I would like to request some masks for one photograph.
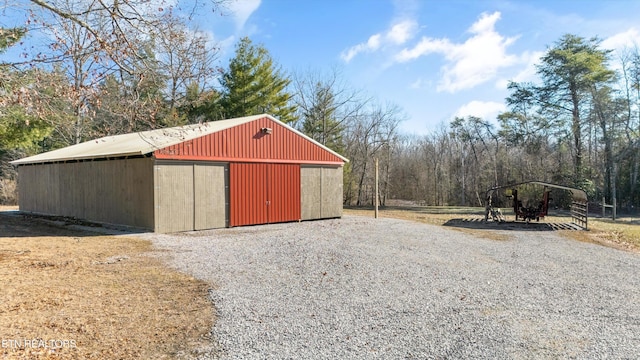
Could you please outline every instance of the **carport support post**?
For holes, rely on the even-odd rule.
[[[378,190],[379,176],[379,170],[378,172],[379,166],[379,162],[377,156],[375,159],[375,192],[374,197],[375,195],[375,202],[374,200],[375,206],[375,218],[378,218],[379,209],[378,211],[379,203],[379,198],[378,194],[379,188]]]

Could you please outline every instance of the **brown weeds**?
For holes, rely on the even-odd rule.
[[[146,241],[128,237],[94,236],[90,233],[72,232],[13,216],[0,215],[0,334],[0,359],[43,359],[114,358],[123,359],[144,358],[151,359],[179,357],[209,343],[209,335],[214,318],[212,305],[208,298],[208,284],[168,268],[155,258],[148,255],[152,245]]]

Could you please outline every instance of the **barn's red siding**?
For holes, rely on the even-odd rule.
[[[300,189],[300,166],[295,164],[242,163],[230,163],[229,167],[230,177],[230,226],[236,226],[283,222],[300,220],[301,216]]]
[[[341,165],[345,162],[339,157],[287,128],[266,117],[247,123],[243,124],[208,135],[171,146],[155,151],[154,156],[159,159],[232,161],[237,162],[271,162],[292,163],[337,164]],[[261,128],[272,128],[272,134],[265,134],[261,133]]]

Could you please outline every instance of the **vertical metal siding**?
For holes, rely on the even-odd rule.
[[[244,161],[267,160],[279,160],[289,162],[320,162],[343,163],[342,159],[269,118],[264,118],[243,124],[208,135],[155,151],[156,158],[161,159],[194,160]],[[265,134],[261,133],[261,128],[272,128],[272,134]]]
[[[266,205],[267,207],[266,182],[267,164],[235,163],[229,164],[230,180],[230,226],[237,226],[259,224],[268,223]]]
[[[300,166],[293,164],[268,164],[269,171],[268,174],[268,208],[268,221],[271,223],[293,221],[301,220],[300,178]]]
[[[230,195],[230,226],[252,225],[300,220],[300,166],[296,164],[244,163],[231,163],[229,167]]]

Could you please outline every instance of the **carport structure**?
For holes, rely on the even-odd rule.
[[[570,210],[571,214],[572,222],[586,230],[588,229],[588,203],[586,191],[580,189],[556,184],[538,181],[528,181],[517,183],[494,187],[486,191],[485,198],[487,202],[487,209],[491,208],[491,200],[496,191],[504,189],[509,189],[513,192],[509,195],[513,200],[513,208],[517,220],[519,215],[522,215],[521,204],[519,204],[517,194],[517,189],[529,185],[538,185],[544,187],[542,199],[540,202],[539,208],[535,209],[537,217],[543,217],[547,215],[549,199],[549,188],[558,189],[568,191],[572,194],[572,201]],[[527,215],[525,210],[525,217],[532,215],[530,214]]]
[[[15,161],[19,175],[19,205],[22,212],[64,216],[149,229],[158,232],[171,232],[338,217],[342,217],[343,183],[343,165],[348,159],[267,114],[232,119],[105,137]]]

